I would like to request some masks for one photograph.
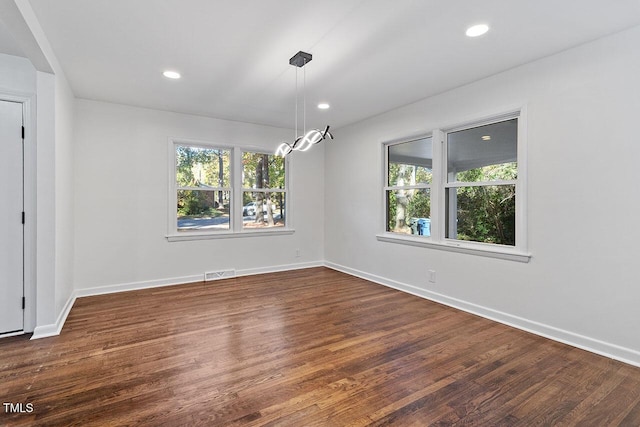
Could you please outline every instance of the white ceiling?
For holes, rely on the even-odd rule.
[[[308,127],[323,127],[328,123],[334,129],[615,32],[640,24],[640,0],[242,0],[29,0],[77,97],[283,127],[293,127],[296,70],[287,60],[300,49],[313,54],[313,61],[305,67],[307,78]],[[463,34],[468,25],[487,22],[492,31],[473,40]],[[173,82],[160,75],[165,68],[182,72],[183,79]],[[331,103],[331,109],[319,112],[314,106],[322,100]]]

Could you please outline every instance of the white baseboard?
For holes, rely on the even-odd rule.
[[[315,267],[322,267],[326,265],[323,261],[318,261],[316,262],[311,262],[291,264],[258,268],[239,270],[236,271],[236,276],[244,276],[253,275],[286,271],[296,270]]]
[[[77,289],[75,292],[76,298],[100,295],[137,290],[175,285],[198,282],[204,280],[204,274],[197,274],[199,275],[194,275],[162,279],[126,283],[120,284],[110,285],[81,289]]]
[[[0,334],[0,338],[6,338],[16,336],[23,335],[28,332],[21,330],[20,331],[7,333]]]
[[[193,275],[153,280],[110,285],[76,290],[74,293],[76,297],[82,297],[100,295],[121,292],[176,285],[199,282],[204,280],[204,273]],[[325,266],[323,261],[302,263],[246,269],[236,270],[235,277],[269,273],[307,268]]]
[[[485,307],[413,286],[330,262],[325,262],[326,267],[354,276],[439,303],[470,313],[559,342],[632,365],[640,367],[640,352],[634,350],[564,330],[537,322]]]
[[[65,304],[55,323],[53,324],[37,326],[34,330],[31,339],[37,339],[55,336],[59,335],[70,312],[76,299],[75,291],[69,298]]]

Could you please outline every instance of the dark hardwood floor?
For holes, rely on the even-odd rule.
[[[640,426],[640,369],[530,334],[328,269],[317,268],[77,299],[60,336],[32,341],[25,336],[0,339],[0,398],[3,403],[33,404],[33,413],[7,413],[0,407],[0,426],[115,426],[134,425],[157,426],[365,426],[370,425],[429,426],[467,425],[474,426]]]

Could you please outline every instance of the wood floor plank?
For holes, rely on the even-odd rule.
[[[33,412],[9,413],[0,407],[0,426],[380,426],[384,425],[421,426],[640,425],[640,369],[558,343],[323,267],[81,298],[76,301],[60,336],[31,341],[25,336],[0,339],[0,401],[33,405]]]

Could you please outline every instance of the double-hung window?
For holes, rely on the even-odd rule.
[[[516,199],[518,172],[517,151],[518,117],[507,120],[446,133],[446,181],[444,185],[445,191],[445,237],[449,239],[496,244],[510,246],[516,246]]]
[[[432,152],[432,137],[427,137],[410,141],[395,144],[387,146],[387,174],[385,190],[387,207],[386,220],[386,230],[392,232],[427,236],[431,235],[431,194],[433,157]]]
[[[524,150],[521,111],[491,119],[450,129],[434,129],[430,136],[384,144],[385,166],[384,198],[385,204],[385,233],[379,236],[380,240],[420,245],[499,257],[527,261],[529,257],[526,253],[525,217]]]
[[[252,152],[242,152],[242,158],[243,172],[242,176],[243,222],[243,229],[271,227],[284,227],[285,223],[286,194],[285,161],[283,157],[271,154]]]
[[[191,145],[175,144],[176,217],[176,227],[178,231],[201,230],[230,230],[231,185],[230,177],[231,173],[231,153],[229,149]]]
[[[168,240],[190,240],[196,238],[231,237],[259,232],[293,232],[288,227],[286,214],[287,190],[287,159],[257,150],[249,150],[236,147],[215,146],[200,142],[169,140],[170,167]]]

